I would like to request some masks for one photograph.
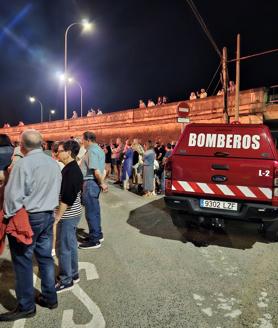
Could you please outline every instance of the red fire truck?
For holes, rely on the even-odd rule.
[[[198,223],[205,221],[211,221],[224,222],[229,219],[261,222],[263,229],[269,239],[277,239],[278,223],[278,156],[275,139],[266,125],[260,124],[188,124],[182,134],[165,167],[166,186],[165,201],[171,212],[173,223],[179,227],[183,227],[193,222]]]

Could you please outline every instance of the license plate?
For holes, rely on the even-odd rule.
[[[200,207],[205,208],[219,209],[233,211],[237,211],[238,209],[238,203],[234,202],[231,202],[214,200],[200,199]]]

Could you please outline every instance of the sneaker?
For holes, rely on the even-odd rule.
[[[76,274],[76,275],[72,277],[74,285],[75,284],[76,284],[80,282],[80,279],[79,274]]]
[[[99,242],[94,242],[88,241],[90,242],[85,242],[78,245],[79,249],[96,249],[101,247],[101,243]]]
[[[89,237],[86,237],[82,239],[82,243],[86,242],[86,243],[90,241]],[[104,237],[103,237],[99,239],[99,241],[101,244],[104,240]]]
[[[63,284],[62,282],[58,281],[55,286],[57,294],[58,293],[60,293],[66,291],[72,290],[74,287],[73,281],[71,281],[71,282],[67,284]]]

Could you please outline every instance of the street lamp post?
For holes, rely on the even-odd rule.
[[[73,82],[77,84],[79,86],[80,90],[80,115],[82,118],[83,114],[83,90],[81,84],[76,80],[72,78],[68,78],[68,82],[72,83]]]
[[[49,111],[49,123],[51,120],[51,116],[54,115],[56,111],[52,109],[52,110]]]
[[[41,124],[43,121],[43,106],[40,100],[39,99],[32,96],[33,97],[29,97],[29,101],[32,103],[36,102],[36,101],[40,104],[41,116]]]
[[[67,77],[67,43],[68,33],[71,27],[72,27],[75,25],[82,25],[84,31],[90,30],[92,25],[86,20],[81,21],[83,22],[77,22],[70,24],[67,28],[65,32],[65,39],[64,43],[65,47],[64,52],[64,73],[66,79]],[[67,83],[65,83],[64,86],[64,120],[68,119],[67,118]]]

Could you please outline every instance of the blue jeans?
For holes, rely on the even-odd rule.
[[[161,175],[161,191],[164,192],[165,192],[165,174],[164,169]]]
[[[8,236],[11,254],[15,273],[16,285],[15,289],[20,311],[30,311],[34,309],[35,305],[34,298],[33,275],[33,253],[35,253],[39,268],[41,279],[41,286],[42,294],[47,301],[51,304],[57,303],[57,296],[55,288],[55,277],[54,262],[51,255],[53,234],[53,225],[54,221],[53,212],[42,212],[38,213],[29,214],[29,221],[34,234],[33,237],[33,241],[31,245],[26,245],[22,243],[18,243],[15,238],[8,234]]]
[[[78,274],[78,257],[77,244],[76,229],[80,220],[79,216],[67,219],[60,219],[58,226],[58,242],[59,248],[58,246],[59,269],[59,278],[62,284],[68,284],[72,281],[73,277]]]
[[[98,242],[103,236],[101,228],[101,222],[100,207],[99,200],[100,188],[98,184],[97,184],[95,180],[88,180],[84,181],[83,188],[83,203],[85,210],[86,219],[88,223],[89,231],[89,240],[92,242]]]

